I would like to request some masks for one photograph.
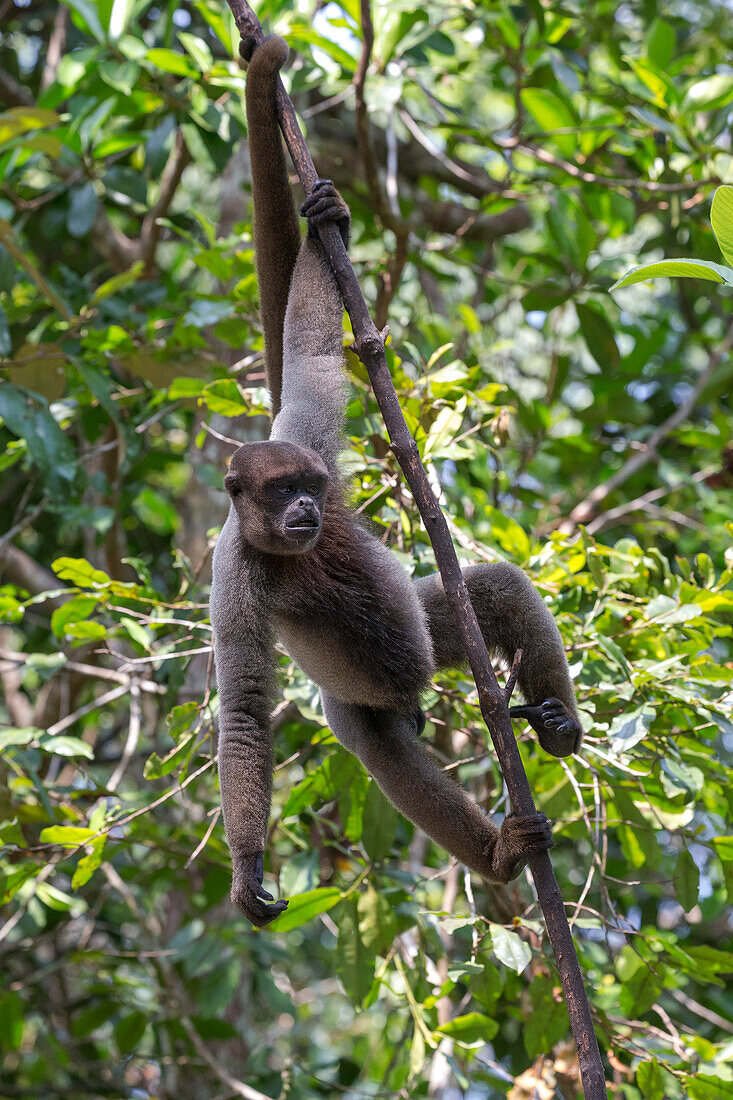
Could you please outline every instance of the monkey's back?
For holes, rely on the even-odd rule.
[[[342,508],[327,508],[321,537],[314,550],[278,561],[270,580],[274,586],[275,628],[279,638],[298,665],[326,692],[344,702],[404,711],[414,709],[434,670],[433,653],[425,613],[408,576],[396,557]]]

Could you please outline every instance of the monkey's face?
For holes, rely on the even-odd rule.
[[[234,455],[224,482],[237,514],[242,534],[249,545],[265,553],[287,555],[302,553],[315,547],[321,531],[323,512],[327,495],[328,473],[324,462],[316,453],[303,446],[276,441],[244,444]]]

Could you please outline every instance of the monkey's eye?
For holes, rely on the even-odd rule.
[[[315,496],[320,492],[320,485],[313,483],[307,486],[307,491],[310,495]]]
[[[292,485],[286,485],[284,486],[280,486],[278,490],[280,494],[285,495],[292,495],[295,491],[295,487]]]

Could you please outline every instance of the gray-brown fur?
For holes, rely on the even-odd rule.
[[[278,72],[288,55],[288,47],[280,37],[268,38],[253,54],[249,67],[246,88],[246,109],[255,213],[254,222],[255,257],[260,291],[260,307],[265,343],[265,359],[274,417],[280,408],[282,366],[283,324],[292,273],[300,245],[300,229],[289,183],[284,153],[277,122],[275,103],[275,89]]]
[[[282,320],[282,402],[268,442],[245,444],[234,454],[225,482],[231,498],[230,511],[215,551],[211,604],[220,705],[219,767],[225,826],[233,861],[233,901],[255,924],[266,924],[285,908],[262,889],[263,860],[270,803],[272,744],[268,717],[272,704],[275,635],[321,688],[326,717],[337,739],[361,759],[392,803],[451,853],[490,880],[505,881],[517,874],[529,853],[551,846],[550,825],[544,815],[508,816],[499,830],[462,789],[432,763],[417,739],[421,721],[420,698],[436,668],[464,663],[438,576],[412,583],[395,556],[359,522],[344,502],[336,462],[343,440],[346,393],[342,362],[342,304],[327,258],[313,231],[314,222],[330,217],[346,233],[347,208],[328,181],[320,181],[304,206],[310,230],[292,267],[291,248],[278,245],[279,223],[269,220],[270,234],[257,237],[259,275],[266,340],[279,316]],[[519,681],[528,703],[524,710],[548,750],[564,756],[578,746],[580,728],[560,637],[551,615],[525,576],[515,566],[497,565],[468,568],[466,579],[488,645],[510,659],[519,646],[524,652]],[[275,75],[286,49],[268,40],[253,53],[247,89],[255,204],[268,203],[268,210],[285,209],[288,188],[272,102]],[[288,284],[287,310],[274,297]]]

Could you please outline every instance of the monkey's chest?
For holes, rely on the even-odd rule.
[[[344,702],[405,711],[414,708],[433,671],[432,649],[421,619],[384,605],[377,607],[373,601],[361,606],[353,596],[349,608],[317,608],[309,618],[282,616],[276,620],[277,635],[290,655],[309,677],[329,694]]]

